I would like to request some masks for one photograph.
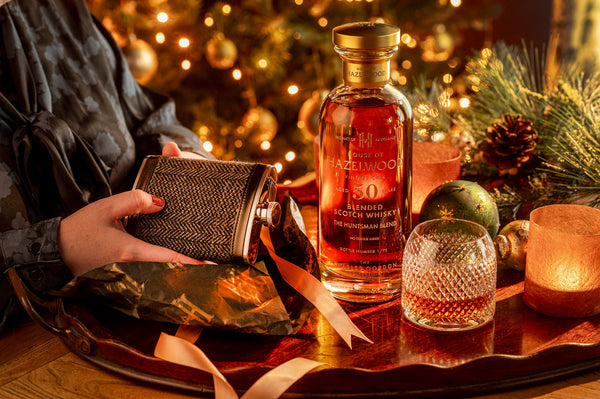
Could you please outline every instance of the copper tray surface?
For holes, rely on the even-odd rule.
[[[522,273],[502,268],[499,272],[497,295],[497,309],[494,322],[473,331],[460,333],[434,333],[417,328],[402,318],[399,300],[371,306],[343,305],[354,322],[374,343],[353,339],[353,349],[348,348],[316,310],[298,333],[292,336],[261,336],[205,329],[196,343],[215,364],[236,390],[244,391],[266,372],[293,357],[305,357],[330,365],[313,370],[289,388],[284,397],[367,397],[384,396],[407,397],[431,397],[478,394],[543,382],[600,367],[600,317],[565,319],[547,317],[530,310],[522,302]],[[209,394],[213,392],[212,375],[193,369],[169,363],[151,356],[160,332],[174,333],[178,326],[135,319],[103,306],[60,299],[51,321],[70,349],[92,362],[127,376],[165,386]]]

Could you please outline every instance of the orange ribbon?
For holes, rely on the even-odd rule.
[[[238,399],[238,395],[225,378],[203,352],[194,343],[203,329],[193,327],[189,329],[181,324],[175,336],[164,333],[161,334],[155,348],[154,356],[170,362],[198,369],[213,375],[213,379],[216,399]],[[279,397],[295,382],[312,369],[326,364],[304,358],[293,358],[268,372],[256,381],[240,399],[274,399]]]
[[[270,236],[268,228],[262,227],[261,238],[270,255],[275,262],[284,280],[314,305],[342,338],[351,349],[351,335],[356,336],[368,342],[373,343],[356,326],[319,280],[305,270],[276,255]],[[213,378],[216,399],[238,399],[237,393],[220,372],[202,351],[194,343],[202,332],[202,327],[180,325],[175,336],[161,333],[154,352],[154,356],[170,362],[195,368],[212,374]],[[295,382],[312,369],[327,364],[299,357],[290,360],[269,371],[254,383],[240,399],[274,399],[279,397]]]
[[[351,349],[351,335],[356,336],[370,343],[374,343],[364,335],[352,321],[339,304],[322,284],[319,280],[305,270],[290,262],[278,256],[275,252],[274,247],[271,241],[269,231],[267,227],[263,227],[261,231],[261,238],[271,257],[275,261],[284,280],[298,292],[314,305],[342,338]]]

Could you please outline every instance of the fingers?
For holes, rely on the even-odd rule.
[[[165,204],[164,199],[152,195],[141,190],[133,190],[114,195],[103,200],[112,219],[120,219],[126,216],[142,213],[144,214],[157,212],[163,209]]]
[[[169,143],[165,144],[162,150],[162,156],[180,157],[181,155],[181,151],[175,142],[167,142]]]
[[[206,159],[205,157],[199,154],[188,151],[181,151],[177,145],[177,144],[173,142],[169,142],[163,147],[162,152],[162,156],[179,157],[185,158],[202,159]]]
[[[135,253],[130,254],[131,259],[123,259],[126,261],[136,260],[137,261],[163,262],[189,264],[214,264],[213,262],[207,261],[201,261],[184,255],[169,249],[147,243],[143,241],[135,239],[138,243],[135,244]]]

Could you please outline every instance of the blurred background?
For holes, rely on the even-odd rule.
[[[471,59],[488,56],[496,42],[540,48],[547,46],[553,26],[553,11],[558,5],[549,0],[401,0],[236,0],[224,1],[190,0],[87,0],[90,10],[112,34],[122,48],[139,83],[175,98],[179,119],[204,141],[206,149],[218,158],[257,161],[275,164],[280,171],[281,181],[296,179],[314,170],[312,139],[318,134],[318,113],[323,96],[341,82],[341,62],[331,43],[331,28],[344,23],[359,21],[377,21],[393,24],[401,28],[401,45],[392,63],[392,80],[406,95],[436,87],[437,102],[450,113],[469,108],[471,95],[478,89],[469,83],[467,67]],[[450,132],[444,132],[441,137],[430,137],[431,132],[421,130],[421,140],[447,141]]]

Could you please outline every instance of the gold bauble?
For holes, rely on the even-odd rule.
[[[517,220],[509,223],[504,227],[500,231],[494,239],[494,242],[497,252],[498,265],[505,265],[519,271],[524,271],[526,267],[527,246],[529,230],[529,220]]]
[[[226,69],[232,67],[237,59],[237,48],[233,41],[224,37],[222,34],[219,34],[208,41],[206,51],[206,59],[210,66],[217,69]]]
[[[256,144],[259,144],[265,141],[271,141],[276,135],[278,127],[278,123],[274,114],[269,110],[259,106],[250,109],[245,113],[242,119],[240,128],[236,130],[237,134]]]
[[[323,101],[327,95],[327,91],[314,91],[311,97],[308,98],[302,105],[298,114],[298,125],[304,137],[311,143],[319,133],[319,128],[320,108]]]
[[[423,50],[422,59],[427,62],[439,62],[446,61],[454,51],[455,44],[454,39],[447,31],[445,25],[439,24],[434,27],[434,34],[428,36],[420,43]]]
[[[132,40],[122,49],[132,73],[137,82],[142,85],[149,83],[156,73],[158,69],[158,60],[157,55],[152,46],[143,40],[139,39]]]

